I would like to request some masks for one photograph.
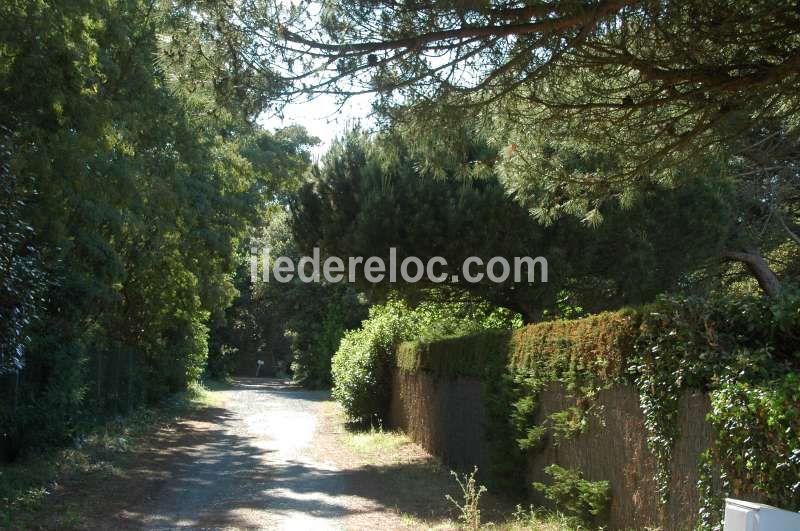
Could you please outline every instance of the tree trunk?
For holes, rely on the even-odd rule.
[[[748,250],[737,252],[725,252],[724,258],[731,260],[742,262],[756,279],[759,285],[764,292],[771,297],[777,296],[781,290],[781,283],[777,276],[771,269],[762,256],[756,250],[748,249]]]
[[[541,309],[530,304],[522,302],[519,302],[515,305],[517,306],[516,310],[521,314],[524,322],[524,324],[531,324],[541,322],[543,313]]]

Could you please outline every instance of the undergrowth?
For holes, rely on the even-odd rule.
[[[48,498],[62,482],[76,477],[93,476],[105,477],[117,474],[127,458],[133,454],[146,437],[193,409],[216,405],[215,399],[202,384],[193,384],[185,391],[174,395],[154,407],[142,407],[125,416],[118,416],[74,439],[68,448],[45,447],[32,450],[11,464],[0,465],[0,528],[26,528],[37,520],[37,513],[45,507]],[[69,528],[80,524],[80,513],[74,509],[67,509],[61,516],[59,527]],[[212,381],[211,386],[222,385]]]
[[[457,500],[450,495],[446,495],[446,499],[452,503],[458,510],[459,515],[458,518],[462,525],[462,528],[472,531],[478,531],[481,526],[481,519],[480,500],[483,494],[487,491],[486,487],[478,483],[476,477],[478,470],[476,466],[471,473],[462,475],[452,470],[451,474],[455,479],[462,493],[462,500]]]
[[[461,497],[457,500],[450,495],[444,497],[455,506],[457,512],[458,528],[471,531],[486,530],[511,531],[572,531],[585,528],[580,520],[560,513],[532,507],[526,509],[518,504],[512,516],[499,521],[490,521],[484,522],[482,518],[481,501],[488,489],[477,481],[478,468],[476,466],[471,473],[460,474],[452,470],[450,474],[454,477],[461,492]],[[419,525],[414,525],[418,528],[425,526]]]

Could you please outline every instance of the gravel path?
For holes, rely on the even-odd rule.
[[[148,529],[193,528],[244,528],[322,530],[327,529],[413,529],[444,521],[441,516],[448,513],[443,497],[449,485],[448,475],[417,446],[406,442],[389,456],[374,456],[367,460],[347,445],[341,412],[325,392],[302,390],[275,379],[239,379],[232,390],[220,391],[223,406],[209,408],[158,436],[158,442],[124,475],[128,479],[111,483],[103,504],[110,512],[89,526]]]

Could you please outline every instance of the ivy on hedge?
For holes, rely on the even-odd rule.
[[[491,454],[492,468],[490,479],[493,486],[512,489],[523,485],[527,451],[533,450],[549,440],[557,444],[560,439],[571,437],[586,428],[585,415],[591,410],[592,400],[599,390],[611,386],[625,377],[624,360],[632,351],[634,332],[638,322],[633,311],[597,314],[580,320],[547,322],[512,331],[497,331],[430,342],[403,343],[397,350],[397,367],[409,371],[423,370],[441,378],[470,376],[482,379],[489,423],[486,430]],[[546,386],[559,383],[578,398],[578,406],[553,414],[542,424],[535,423],[538,404],[537,396]]]
[[[657,464],[657,483],[663,502],[667,501],[672,450],[679,434],[677,427],[678,398],[682,389],[693,388],[708,392],[713,407],[707,418],[717,432],[716,440],[701,462],[701,524],[708,529],[720,526],[722,498],[732,495],[759,499],[794,511],[800,508],[800,378],[797,373],[800,362],[800,295],[788,288],[781,299],[747,298],[666,298],[646,307],[599,314],[578,320],[545,322],[513,331],[497,331],[430,342],[403,343],[397,348],[396,365],[407,371],[423,370],[442,378],[470,376],[482,379],[489,423],[487,434],[492,452],[494,484],[519,487],[527,453],[577,434],[586,428],[585,416],[591,412],[598,391],[619,384],[632,384],[638,389],[649,445]],[[537,422],[538,393],[553,383],[562,384],[575,398],[576,405]]]

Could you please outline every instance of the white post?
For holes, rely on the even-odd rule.
[[[768,505],[733,499],[726,499],[723,531],[800,531],[800,513],[779,509]]]

